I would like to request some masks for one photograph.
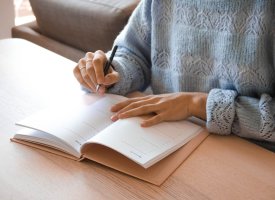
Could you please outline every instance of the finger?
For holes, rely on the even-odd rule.
[[[87,52],[85,55],[85,59],[86,61],[91,60],[92,62],[94,55],[95,54],[91,52]]]
[[[159,111],[161,108],[159,104],[152,101],[152,98],[147,99],[144,97],[140,97],[138,98],[130,99],[121,103],[113,106],[110,111],[117,112],[117,113],[110,118],[114,121],[115,121],[119,119],[141,115]],[[118,107],[121,106],[120,104],[124,104],[122,107]],[[129,102],[131,103],[127,105],[126,106],[125,103],[127,104]],[[137,101],[135,102],[131,102],[132,100]]]
[[[77,68],[79,68],[82,80],[87,84],[84,85],[88,85],[90,89],[95,92],[95,86],[94,84],[87,73],[86,67],[86,63],[85,59],[80,59],[79,63],[79,67]]]
[[[119,73],[113,70],[112,72],[108,74],[104,77],[104,81],[103,84],[107,86],[117,83],[119,80]]]
[[[87,89],[91,91],[93,91],[90,87],[90,86],[86,84],[86,83],[83,79],[82,77],[78,66],[76,66],[73,71],[75,77],[80,84]]]
[[[142,127],[147,127],[155,125],[163,121],[164,121],[163,115],[162,114],[158,114],[146,120],[144,120],[141,124]]]
[[[97,82],[95,73],[93,65],[93,61],[94,55],[92,52],[87,52],[85,56],[86,64],[86,70],[88,75],[92,81],[94,85],[97,85]]]
[[[126,109],[125,107],[125,111],[123,110],[122,110],[118,113],[117,114],[117,115],[119,119],[123,119],[127,118],[132,117],[143,115],[151,113],[154,113],[158,111],[159,110],[155,104],[147,104],[147,105],[136,107],[138,108],[134,108],[132,109],[127,107]]]
[[[100,95],[104,95],[106,91],[106,87],[103,85],[101,85],[98,91],[98,92]]]
[[[98,84],[103,84],[104,80],[104,72],[103,67],[104,69],[104,64],[106,63],[107,59],[105,53],[102,51],[99,50],[94,53],[93,64],[93,66],[95,71],[96,79]]]
[[[130,98],[126,100],[116,104],[111,107],[111,111],[113,112],[117,112],[130,104],[137,102],[140,102],[142,104],[154,103],[155,102],[151,96],[144,96],[146,97],[142,97]]]
[[[123,101],[112,106],[111,109],[112,112],[117,112],[131,103],[133,101],[130,99]]]

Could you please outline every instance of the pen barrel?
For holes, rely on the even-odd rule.
[[[108,72],[109,68],[111,64],[109,60],[107,60],[104,67],[104,74],[105,76]]]
[[[113,59],[117,50],[118,46],[116,44],[113,49],[110,57],[106,62],[104,68],[104,75],[106,75],[107,74],[110,67]]]

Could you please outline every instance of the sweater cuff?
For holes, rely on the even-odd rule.
[[[130,92],[131,92],[138,89],[137,87],[137,83],[141,83],[145,81],[142,80],[142,75],[137,73],[140,73],[135,68],[128,66],[128,68],[126,70],[124,64],[118,60],[116,60],[114,59],[112,63],[114,67],[115,71],[117,71],[119,74],[119,81],[113,85],[113,86],[108,89],[108,93],[123,95],[124,96]],[[135,74],[139,74],[137,75],[135,77]],[[141,78],[136,78],[139,77]]]
[[[207,100],[206,110],[207,114],[207,128],[210,132],[222,135],[227,135],[231,134],[232,125],[235,115],[235,108],[234,101],[237,95],[237,91],[232,90],[212,89],[209,94]]]
[[[113,60],[112,63],[113,67],[114,65],[114,70],[118,72],[119,74],[119,81],[113,85],[113,86],[108,89],[108,93],[123,95],[126,95],[127,93],[127,87],[124,87],[130,84],[126,82],[128,82],[127,79],[125,79],[126,74],[125,73],[124,74],[125,70],[123,70],[123,66],[122,66],[115,60]]]

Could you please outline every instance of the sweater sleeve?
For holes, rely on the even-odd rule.
[[[118,49],[113,61],[113,66],[120,76],[119,82],[109,89],[108,92],[118,94],[124,95],[130,92],[137,91],[137,90],[141,91],[145,90],[150,83],[150,71],[151,63],[150,59],[151,55],[150,47],[151,37],[151,1],[147,0],[148,1],[141,1],[131,16],[128,23],[123,30],[116,39],[114,43],[116,45],[118,45]]]
[[[272,89],[273,95],[269,94],[261,94],[259,98],[255,98],[244,96],[239,96],[237,92],[233,90],[213,89],[209,93],[207,101],[207,127],[209,131],[215,133],[225,135],[232,133],[242,137],[258,140],[263,142],[268,142],[272,147],[273,151],[275,151],[275,144],[274,146],[275,138],[275,86],[269,86],[274,88]],[[273,19],[273,23],[272,52],[273,68],[275,72],[275,19]],[[262,146],[266,146],[266,143]]]
[[[268,94],[262,94],[259,99],[243,96],[237,96],[237,92],[232,90],[212,89],[209,94],[207,101],[207,127],[209,131],[214,133],[226,135],[232,133],[242,137],[271,142],[275,142],[275,99]]]

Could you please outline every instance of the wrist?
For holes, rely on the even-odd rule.
[[[207,95],[208,97],[207,93],[193,93],[191,100],[190,108],[189,108],[191,116],[193,116],[201,119],[206,120],[206,109]]]

